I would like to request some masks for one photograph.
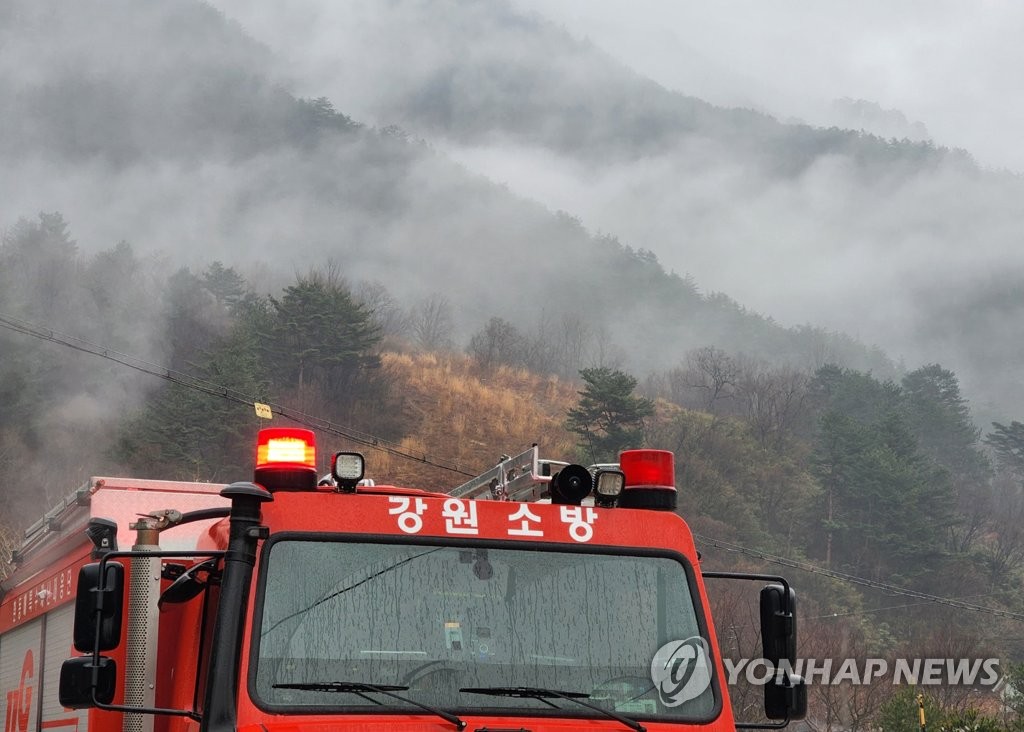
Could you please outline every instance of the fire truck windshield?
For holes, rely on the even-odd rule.
[[[479,544],[383,543],[293,535],[267,543],[260,583],[250,690],[259,707],[280,713],[416,712],[400,698],[461,714],[600,716],[558,695],[509,693],[508,689],[550,689],[631,718],[709,721],[721,707],[707,654],[695,660],[701,667],[681,695],[678,687],[660,691],[652,676],[652,659],[669,642],[693,639],[704,649],[708,646],[692,593],[692,572],[677,554],[632,554],[550,544],[520,548]],[[394,691],[392,695],[365,692],[371,686]]]

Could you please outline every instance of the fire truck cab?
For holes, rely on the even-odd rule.
[[[805,713],[806,693],[802,680],[783,671],[765,689],[767,724],[750,725],[734,720],[703,579],[738,575],[702,573],[691,533],[675,509],[672,453],[653,450],[625,451],[619,464],[591,468],[540,459],[536,446],[446,494],[364,483],[361,455],[336,453],[330,479],[318,483],[313,432],[291,429],[262,430],[253,482],[226,486],[99,479],[48,515],[52,535],[27,550],[5,586],[0,618],[0,683],[8,701],[5,732],[26,732],[64,726],[84,730],[272,732],[358,730],[723,730],[746,726],[781,726]],[[770,580],[760,593],[764,655],[768,662],[795,661],[795,595],[783,578],[751,575],[742,578]]]

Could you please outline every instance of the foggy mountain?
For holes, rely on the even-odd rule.
[[[510,3],[322,2],[306,0],[290,25],[271,11],[230,0],[219,1],[290,60],[295,84],[314,84],[353,116],[379,124],[396,124],[441,146],[448,154],[525,196],[573,213],[592,229],[611,232],[630,245],[652,251],[666,268],[691,275],[703,289],[726,292],[747,306],[789,325],[810,322],[878,344],[907,364],[937,361],[957,370],[980,411],[995,415],[1024,407],[1006,404],[1006,392],[1017,384],[1006,375],[1018,358],[1018,306],[1002,297],[998,309],[981,292],[1014,290],[1024,268],[1019,236],[1024,216],[1024,185],[1018,176],[979,169],[968,152],[935,147],[903,114],[861,101],[844,105],[853,131],[786,124],[752,110],[719,108],[661,86],[630,71],[593,44]],[[988,357],[987,343],[1015,353],[1008,362]],[[923,140],[886,139],[860,132],[861,128]]]
[[[158,253],[173,267],[223,259],[270,289],[299,272],[333,258],[351,280],[378,280],[406,304],[440,293],[452,303],[460,341],[496,314],[531,329],[566,316],[586,316],[590,329],[624,352],[631,368],[667,367],[691,348],[709,344],[808,365],[834,358],[862,367],[890,368],[884,358],[845,337],[807,328],[789,331],[721,296],[702,296],[692,282],[666,273],[649,253],[627,251],[612,236],[594,236],[570,214],[560,214],[487,180],[394,128],[369,129],[335,110],[327,99],[299,100],[273,81],[273,57],[229,19],[198,2],[157,9],[122,0],[96,0],[71,5],[9,1],[4,4],[0,90],[10,101],[0,113],[0,137],[5,165],[0,220],[6,228],[38,211],[61,211],[83,249],[107,247],[125,238],[139,251]]]
[[[927,142],[931,140],[926,126],[920,121],[910,122],[904,113],[896,109],[883,109],[879,104],[865,100],[845,97],[832,101],[830,112],[836,121],[835,125],[842,128],[860,130],[885,139],[908,140],[918,142]]]
[[[644,80],[585,41],[504,3],[353,2],[324,9],[301,3],[288,19],[272,8],[228,7],[226,15],[198,2],[155,8],[122,0],[93,0],[72,4],[3,0],[0,11],[0,150],[6,175],[0,178],[0,229],[42,211],[61,211],[83,250],[106,248],[123,239],[174,267],[221,259],[269,291],[296,273],[332,258],[351,280],[377,280],[407,306],[439,293],[452,303],[460,343],[496,314],[527,330],[581,315],[622,365],[638,372],[675,365],[689,349],[709,345],[809,368],[833,360],[886,377],[895,373],[889,359],[836,330],[885,347],[911,364],[935,360],[957,370],[976,404],[1006,390],[1005,363],[992,363],[977,345],[997,337],[986,327],[1015,328],[1002,314],[1019,308],[1012,294],[995,302],[979,295],[997,275],[1005,285],[1020,262],[1013,231],[1020,214],[1020,181],[979,171],[965,153],[878,139],[858,132],[783,124],[755,111],[717,108]],[[285,63],[279,44],[249,27],[256,12],[284,30],[318,25],[329,38],[321,67]]]

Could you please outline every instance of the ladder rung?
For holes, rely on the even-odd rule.
[[[568,463],[539,459],[539,448],[535,445],[519,455],[503,459],[492,469],[450,491],[451,496],[459,498],[507,500],[529,500],[539,498],[543,486],[551,481],[552,467],[564,467]]]

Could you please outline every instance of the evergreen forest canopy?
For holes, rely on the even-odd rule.
[[[149,477],[228,481],[246,476],[257,421],[245,400],[272,402],[482,471],[498,454],[536,441],[580,450],[579,460],[611,459],[617,446],[639,443],[676,451],[681,512],[701,534],[724,543],[702,547],[716,566],[764,566],[751,556],[720,550],[729,543],[905,589],[1011,610],[1020,607],[1024,553],[1024,395],[1014,388],[1024,301],[1009,266],[986,271],[949,257],[960,279],[937,299],[926,276],[912,281],[894,321],[919,359],[908,362],[827,326],[787,327],[664,266],[652,250],[677,247],[697,259],[723,242],[707,237],[709,220],[754,217],[760,206],[780,207],[779,220],[843,219],[846,203],[863,219],[855,235],[894,233],[897,208],[917,226],[915,252],[940,245],[938,230],[998,253],[1019,212],[1020,180],[979,170],[963,151],[781,123],[750,110],[724,110],[657,87],[542,22],[519,18],[504,4],[451,3],[466,27],[447,62],[382,89],[379,99],[350,98],[375,128],[350,109],[343,94],[302,100],[277,81],[274,56],[211,6],[195,1],[158,8],[126,0],[0,1],[0,158],[6,171],[0,190],[0,541],[9,551],[20,528],[92,475],[117,472]],[[830,653],[826,643],[841,638],[847,653],[954,656],[957,643],[1018,662],[1024,655],[1014,620],[932,603],[892,612],[893,597],[814,574],[799,575],[804,617],[831,619],[804,627],[807,656]],[[683,200],[661,199],[663,210],[695,215],[636,238],[508,190],[431,146],[482,145],[495,138],[576,162],[595,176],[661,158]],[[441,402],[467,387],[499,389],[536,419],[483,414],[444,412]],[[165,367],[181,377],[166,382],[46,339],[91,344]],[[882,714],[881,701],[833,700],[823,688],[817,703],[850,725]],[[452,475],[381,461],[378,468],[426,487],[451,487]],[[533,50],[514,60],[469,41],[496,33]],[[747,181],[685,198],[727,168]],[[630,419],[600,423],[601,401],[612,397]],[[814,233],[822,259],[837,256],[830,239],[837,227]],[[458,429],[491,441],[515,436],[519,445],[442,438]],[[721,223],[737,243],[759,249],[756,225],[744,237]],[[246,397],[232,402],[195,387],[206,384]],[[942,708],[952,714],[970,700],[950,697]],[[544,395],[510,396],[523,382]],[[441,44],[452,30],[420,34]],[[396,62],[368,56],[385,71]],[[928,275],[929,253],[916,263]]]

